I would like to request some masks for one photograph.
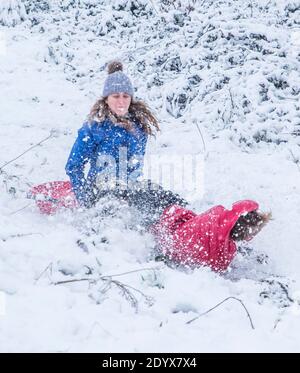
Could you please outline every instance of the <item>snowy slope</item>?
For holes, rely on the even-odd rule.
[[[15,16],[17,25],[11,28],[0,15],[0,34],[6,45],[6,53],[0,53],[0,132],[1,140],[0,163],[0,352],[234,352],[299,352],[300,283],[299,264],[300,169],[299,164],[300,93],[299,6],[293,1],[184,1],[179,2],[157,1],[100,1],[84,0],[44,1],[24,1],[27,15]],[[162,132],[148,143],[147,157],[196,154],[203,159],[203,179],[198,181],[202,188],[196,193],[181,191],[190,200],[192,209],[200,212],[216,204],[230,206],[236,200],[250,198],[259,201],[262,210],[272,210],[273,220],[248,247],[243,247],[228,272],[221,276],[205,268],[194,270],[174,269],[151,259],[154,243],[151,235],[135,229],[133,213],[124,206],[110,218],[103,220],[99,215],[100,208],[89,211],[64,211],[51,217],[41,215],[26,194],[31,185],[52,180],[66,180],[64,166],[77,131],[100,92],[105,76],[105,63],[112,58],[121,58],[137,89],[136,95],[144,99],[155,111],[161,123]],[[232,298],[213,311],[188,324],[189,320],[210,309],[229,296],[243,300],[254,324],[253,330],[243,306]],[[9,164],[5,164],[50,135],[47,140]],[[85,281],[54,284],[74,279],[90,279]]]

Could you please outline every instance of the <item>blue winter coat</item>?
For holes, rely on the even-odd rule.
[[[143,130],[139,122],[134,122],[134,131],[130,132],[122,127],[112,123],[109,119],[106,119],[100,123],[95,121],[84,123],[82,127],[78,132],[78,136],[74,144],[66,165],[66,173],[70,178],[73,189],[78,200],[84,203],[88,198],[88,192],[91,186],[94,187],[101,184],[97,181],[102,180],[108,181],[108,179],[126,181],[136,181],[142,174],[143,161],[147,140],[147,135]],[[90,168],[86,178],[84,172],[84,166],[89,162]]]

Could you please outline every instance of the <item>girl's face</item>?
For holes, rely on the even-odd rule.
[[[115,93],[108,96],[106,101],[111,111],[119,116],[123,116],[127,114],[131,101],[131,96],[125,93]]]

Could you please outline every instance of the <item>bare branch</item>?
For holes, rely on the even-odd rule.
[[[22,237],[34,235],[39,235],[44,236],[40,233],[25,233],[23,234],[19,233],[21,234],[16,234],[10,235],[4,238],[1,238],[1,240],[5,242],[6,241],[9,239],[13,238],[17,238]]]
[[[31,150],[44,142],[51,138],[55,137],[55,132],[51,131],[49,136],[45,138],[38,143],[32,146],[25,151],[21,154],[15,158],[7,162],[0,167],[0,171],[1,170],[8,165],[18,159]]]
[[[53,263],[51,262],[42,272],[35,280],[35,282],[36,284],[38,280],[39,281],[40,278],[46,273],[47,273],[47,272],[49,269],[52,275],[52,269]]]
[[[255,329],[250,315],[248,311],[243,302],[239,299],[235,297],[228,297],[222,301],[215,306],[210,309],[207,311],[190,320],[185,323],[188,324],[189,324],[200,318],[200,317],[205,315],[212,311],[218,307],[222,304],[231,299],[233,299],[237,301],[242,305],[246,312],[250,322],[252,330],[253,329]]]
[[[88,281],[90,283],[96,283],[99,279],[86,278],[83,278],[79,279],[73,279],[62,281],[54,282],[53,284],[55,285],[59,285],[64,284],[77,282]]]
[[[293,160],[297,167],[300,172],[299,160],[299,158],[298,160],[290,149],[288,149],[291,154],[293,158]]]
[[[102,278],[111,277],[109,278],[114,277],[121,276],[133,273],[144,271],[154,271],[154,272],[160,269],[158,268],[141,268],[143,269],[134,270],[122,273],[112,275],[108,275],[102,276]]]
[[[203,145],[204,155],[206,152],[206,145],[204,139],[204,138],[201,131],[197,121],[194,121],[195,124],[202,140]]]
[[[20,209],[17,210],[12,212],[13,213],[8,214],[10,215],[13,215],[25,209],[34,203],[32,202],[30,202],[30,203],[26,205]]]

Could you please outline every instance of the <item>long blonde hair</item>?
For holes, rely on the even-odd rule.
[[[100,123],[106,119],[110,119],[114,123],[120,125],[129,131],[133,131],[132,117],[138,121],[141,125],[143,130],[149,135],[154,135],[153,127],[156,131],[160,130],[158,122],[156,118],[147,106],[143,101],[136,101],[132,99],[128,110],[129,116],[122,117],[118,116],[110,110],[105,98],[99,98],[93,106],[88,116],[88,120],[91,121],[95,120]]]

